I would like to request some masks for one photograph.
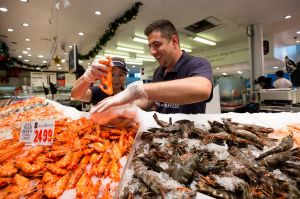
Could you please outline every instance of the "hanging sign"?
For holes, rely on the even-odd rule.
[[[39,120],[37,121],[23,122],[21,127],[21,131],[19,141],[21,142],[25,142],[27,146],[28,145],[43,145],[47,146],[52,145],[54,136],[54,130],[55,120]]]

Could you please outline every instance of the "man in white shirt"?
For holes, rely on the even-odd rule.
[[[277,77],[277,79],[278,80],[274,81],[273,86],[276,88],[291,88],[292,86],[292,85],[291,81],[288,80],[284,78],[283,79],[284,73],[282,70],[280,70],[275,73]]]

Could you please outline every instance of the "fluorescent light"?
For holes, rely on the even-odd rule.
[[[25,48],[30,51],[32,49],[30,48]]]
[[[27,27],[31,26],[27,23],[23,23],[22,26]]]
[[[44,63],[47,63],[47,61],[45,60],[41,61]]]
[[[78,35],[80,36],[84,36],[84,33],[83,32],[79,32]]]
[[[62,59],[61,62],[63,63],[67,60],[64,59]]]
[[[28,54],[28,51],[22,51],[23,54]]]
[[[215,42],[205,39],[199,37],[196,37],[192,39],[198,42],[210,45],[214,46],[215,44],[216,46],[216,42]]]
[[[288,15],[283,18],[288,19],[292,17],[291,15]]]
[[[274,67],[272,68],[274,69],[278,69],[278,67],[276,66]]]
[[[228,74],[226,73],[222,73],[222,75],[226,76]]]
[[[217,67],[216,70],[219,70],[221,68]]]
[[[28,0],[18,0],[25,3],[28,3]]]
[[[116,49],[118,50],[130,52],[136,53],[140,53],[143,54],[144,52],[144,50],[136,49],[129,48],[120,46],[117,46]]]
[[[95,13],[97,15],[101,15],[101,12],[98,10],[96,10]]]
[[[135,36],[131,39],[134,41],[146,44],[148,44],[148,40],[147,39]]]
[[[29,60],[27,59],[23,60],[26,62],[29,62]]]
[[[20,56],[19,54],[18,58],[22,58],[21,54]]]
[[[68,53],[66,52],[63,54],[68,55]]]
[[[15,29],[8,28],[8,32],[13,32],[14,30]]]
[[[133,65],[132,68],[133,68],[137,67]]]
[[[29,54],[27,55],[30,57],[33,55]]]
[[[295,32],[298,34],[300,34],[300,31]]]
[[[4,12],[8,12],[8,9],[4,7],[2,7],[1,6],[0,11]]]
[[[140,57],[136,57],[136,60],[147,61],[151,62],[155,62],[156,60],[153,58],[146,58]]]
[[[42,68],[38,67],[35,69],[39,70]]]
[[[104,53],[104,56],[107,57],[117,57],[125,59],[128,59],[130,57],[128,55],[124,55],[114,54],[108,53]]]
[[[28,38],[26,38],[25,41],[30,41],[30,39]]]
[[[81,60],[79,60],[79,63],[83,63],[83,61]]]
[[[58,65],[58,67],[62,65],[58,64],[56,64],[57,67]]]
[[[137,65],[143,65],[143,62],[142,61],[134,60],[128,59],[130,60],[126,59],[125,60],[126,64]]]
[[[69,48],[72,48],[72,45],[69,45]]]
[[[242,74],[242,71],[237,71],[238,74]]]
[[[181,50],[184,50],[186,52],[192,52],[192,49],[183,47],[181,47]]]
[[[296,43],[300,43],[299,39],[298,41],[297,39]]]
[[[41,55],[38,55],[39,58],[43,58],[45,56]]]
[[[59,67],[56,69],[60,70],[63,68]]]

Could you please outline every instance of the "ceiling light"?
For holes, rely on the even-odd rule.
[[[130,48],[119,46],[117,46],[116,49],[118,50],[130,52],[137,53],[142,53],[143,55],[144,51],[145,50],[135,49]]]
[[[15,29],[8,28],[8,32],[13,32],[14,30]]]
[[[134,60],[130,60],[126,59],[128,60],[125,59],[126,64],[137,65],[143,65],[143,62],[142,61]]]
[[[181,47],[181,50],[184,50],[186,52],[192,52],[192,49],[184,47]]]
[[[278,69],[278,67],[276,66],[274,67],[272,68],[274,69]]]
[[[127,55],[122,55],[116,54],[104,53],[104,56],[107,57],[117,57],[125,59],[128,59],[130,57]]]
[[[87,64],[90,65],[90,63]]]
[[[288,15],[283,18],[288,19],[292,17],[291,15]]]
[[[22,26],[27,27],[29,27],[29,24],[27,23],[23,23]]]
[[[25,48],[30,51],[32,49],[30,48]]]
[[[8,12],[8,9],[3,7],[2,8],[1,6],[0,11],[4,12]]]
[[[39,70],[42,68],[38,67],[35,69]]]
[[[295,32],[298,34],[300,34],[300,31]]]
[[[23,54],[28,54],[28,51],[22,51]]]
[[[226,76],[228,74],[226,73],[222,73],[222,75]]]
[[[39,58],[43,58],[45,56],[41,55],[38,55]]]
[[[66,52],[63,54],[68,55],[68,53]]]
[[[300,41],[298,40],[295,42],[300,43]]]
[[[215,44],[216,46],[216,42],[211,41],[203,38],[197,37],[195,37],[192,39],[198,42],[210,45],[214,46]]]
[[[148,61],[152,62],[156,61],[153,57],[149,56],[141,55],[137,54],[136,56],[136,60]]]
[[[30,57],[33,55],[29,54],[27,55]]]
[[[22,58],[21,54],[20,56],[19,54],[18,58]]]
[[[216,70],[219,70],[221,68],[217,67]]]
[[[29,60],[27,59],[23,60],[26,62],[29,62]]]
[[[58,65],[58,67],[62,65],[58,64],[56,64],[57,67]]]
[[[84,36],[84,33],[83,32],[79,32],[78,35],[80,36]]]
[[[25,41],[30,41],[30,39],[26,38]]]
[[[147,39],[135,36],[131,39],[134,41],[146,44],[148,44],[148,40]]]
[[[95,12],[96,15],[101,15],[101,12],[97,10]]]
[[[44,63],[47,63],[47,61],[45,60],[41,61]]]
[[[61,62],[63,63],[67,60],[64,59],[62,59]]]
[[[59,67],[56,69],[60,70],[63,68]]]
[[[72,48],[72,45],[70,45],[69,48]]]
[[[133,68],[137,67],[133,65],[132,68]]]
[[[238,74],[242,74],[242,71],[237,71]]]
[[[25,3],[28,3],[28,0],[18,0]]]
[[[79,63],[82,63],[84,61],[80,60],[79,59]]]

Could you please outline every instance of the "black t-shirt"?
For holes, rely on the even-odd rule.
[[[92,95],[90,103],[93,103],[91,104],[95,105],[100,101],[110,96],[108,95],[102,91],[99,87],[100,86],[93,86],[91,87],[90,88],[92,92]]]
[[[206,78],[212,82],[212,69],[210,63],[206,59],[192,56],[187,54],[188,53],[183,52],[183,54],[175,65],[172,70],[164,75],[166,68],[161,66],[155,70],[153,78],[153,82],[157,82],[164,81],[180,79],[190,77],[200,76]],[[196,103],[183,105],[175,104],[170,104],[168,103],[155,101],[155,107],[157,112],[164,113],[179,113],[190,114],[205,113],[206,103],[205,101]]]

